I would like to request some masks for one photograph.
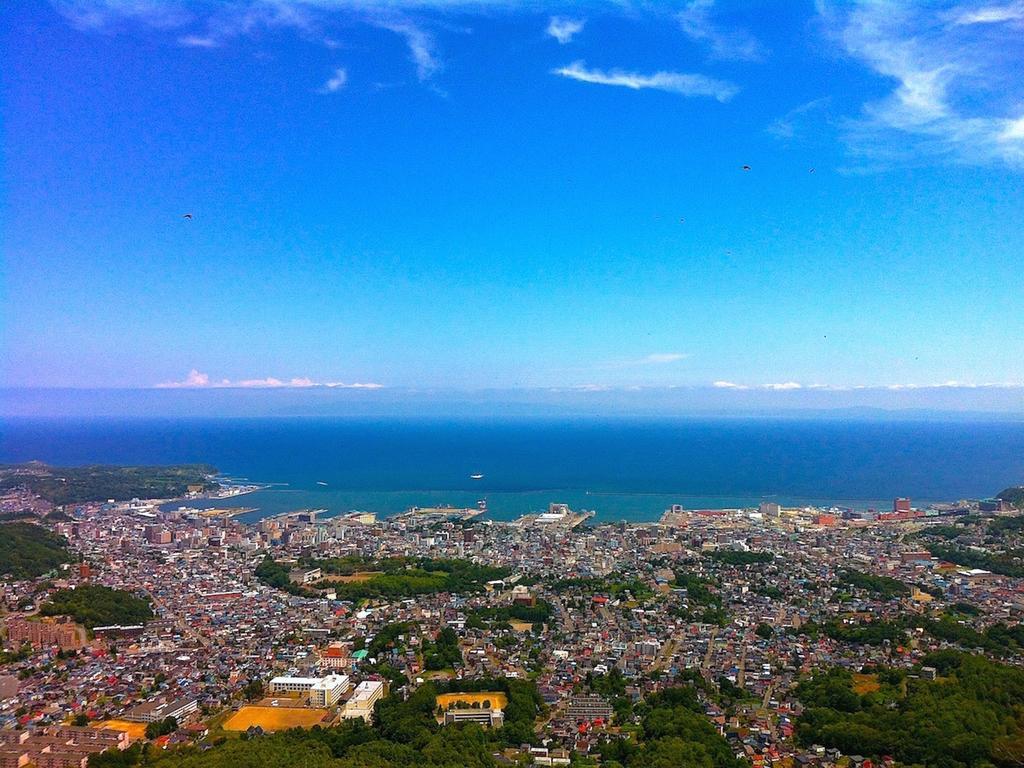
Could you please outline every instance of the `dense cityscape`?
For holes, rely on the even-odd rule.
[[[311,765],[693,765],[730,766],[1019,765],[1024,746],[1020,706],[1024,698],[1024,525],[1015,488],[992,498],[916,508],[910,499],[895,499],[891,511],[782,507],[769,501],[751,509],[668,509],[657,523],[594,524],[591,517],[553,501],[548,509],[509,523],[488,520],[485,509],[418,508],[392,518],[298,510],[244,524],[228,509],[191,508],[190,501],[246,492],[204,475],[176,498],[67,501],[96,490],[52,482],[56,470],[30,465],[4,470],[0,543],[4,646],[0,679],[0,766],[39,766],[280,764]],[[964,697],[964,726],[947,702],[928,702],[937,692]],[[951,725],[923,727],[941,706]]]

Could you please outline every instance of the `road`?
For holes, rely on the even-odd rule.
[[[719,631],[717,627],[711,631],[711,635],[708,642],[708,648],[701,665],[701,673],[706,674],[710,665],[714,649],[714,645]]]

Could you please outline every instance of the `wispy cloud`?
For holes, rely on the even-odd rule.
[[[895,390],[945,389],[1015,389],[1024,388],[1024,383],[1016,382],[990,382],[984,383],[964,382],[956,380],[950,380],[945,382],[920,384],[911,383],[905,384],[887,384],[884,389]]]
[[[1024,138],[1015,127],[1024,117],[1024,83],[1019,76],[1021,32],[1024,27],[1024,10],[1020,3],[982,7],[964,3],[947,10],[937,10],[934,5],[862,0],[851,6],[834,7],[823,1],[818,8],[825,26],[847,54],[880,76],[896,83],[886,97],[864,104],[862,116],[845,124],[845,139],[858,163],[853,169],[884,167],[910,156],[940,157],[971,164],[1003,164],[1024,168]]]
[[[776,383],[760,384],[743,384],[725,380],[719,380],[712,383],[712,388],[728,390],[759,390],[774,391],[819,390],[841,392],[860,390],[884,390],[891,391],[914,390],[979,389],[1024,389],[1024,382],[975,383],[952,380],[934,383],[917,383],[865,384],[824,384],[820,383],[804,384],[793,380]]]
[[[419,81],[425,81],[429,79],[440,70],[441,64],[435,53],[435,42],[431,34],[409,19],[398,16],[398,18],[386,18],[375,22],[377,26],[390,31],[404,38],[409,50],[411,60],[415,64]]]
[[[170,29],[183,26],[192,20],[192,15],[181,3],[170,0],[52,0],[56,9],[76,27],[80,29],[97,30],[107,30],[116,25],[126,23],[141,23],[151,27]]]
[[[348,74],[346,68],[337,68],[333,76],[326,81],[320,90],[321,93],[328,94],[337,93],[345,87],[348,81]]]
[[[682,361],[690,356],[684,353],[670,352],[668,353],[652,353],[636,361],[638,364],[651,365],[667,364]]]
[[[583,30],[586,21],[582,19],[575,19],[559,16],[551,16],[546,30],[547,34],[554,38],[561,44],[568,44],[573,38],[577,34]]]
[[[727,28],[717,23],[713,18],[714,0],[692,0],[676,17],[682,30],[690,39],[708,45],[713,58],[732,60],[751,61],[761,61],[766,55],[766,49],[750,32],[741,28]]]
[[[332,49],[337,47],[337,40],[324,31],[340,14],[346,23],[364,23],[393,32],[405,40],[419,80],[426,81],[441,69],[433,36],[423,25],[405,15],[404,11],[440,11],[505,5],[484,0],[463,2],[383,0],[247,0],[229,3],[199,1],[187,4],[173,0],[52,0],[58,10],[76,27],[93,30],[114,31],[133,25],[162,29],[195,29],[178,37],[179,44],[188,47],[214,48],[238,37],[257,35],[261,30],[290,29],[306,39]]]
[[[1024,0],[1016,2],[1012,2],[1004,5],[986,6],[964,9],[957,9],[952,15],[953,22],[958,25],[987,24],[995,24],[1011,22],[1024,22]]]
[[[382,389],[383,385],[375,383],[318,382],[306,377],[299,377],[288,379],[280,379],[273,377],[232,381],[228,379],[212,380],[208,374],[192,369],[183,380],[159,383],[154,386],[159,389],[217,389],[228,388],[261,389],[294,388],[298,389],[322,387],[327,388],[350,389]]]
[[[699,96],[712,97],[721,102],[726,102],[738,92],[739,88],[734,84],[702,75],[673,72],[657,72],[650,74],[645,74],[616,69],[606,71],[598,69],[588,69],[583,61],[577,61],[567,66],[552,70],[552,74],[587,83],[624,87],[634,90],[653,89],[688,96]]]
[[[766,131],[777,138],[785,139],[794,138],[800,129],[800,125],[809,114],[825,108],[831,102],[831,97],[826,96],[803,103],[790,110],[767,126]]]
[[[622,358],[606,361],[597,365],[599,369],[611,370],[632,369],[640,367],[647,367],[668,366],[688,359],[692,356],[688,353],[676,352],[655,352],[636,358]],[[590,366],[578,370],[592,370]]]
[[[216,48],[219,44],[215,38],[209,36],[189,35],[185,35],[178,39],[179,44],[185,47],[204,48]]]

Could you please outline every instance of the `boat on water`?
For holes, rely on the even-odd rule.
[[[484,475],[481,473],[475,473],[470,475],[470,479],[477,480],[483,479]]]
[[[321,486],[325,486],[329,485],[325,482],[321,481],[316,481],[316,484]]]

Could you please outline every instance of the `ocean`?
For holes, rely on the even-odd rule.
[[[510,519],[558,501],[597,512],[597,520],[656,520],[671,503],[697,508],[752,506],[765,499],[787,504],[830,504],[860,508],[889,506],[894,496],[910,496],[917,502],[989,497],[1008,486],[1024,482],[1024,423],[1012,421],[748,418],[442,420],[438,419],[238,418],[94,420],[9,418],[0,423],[0,463],[40,460],[60,466],[90,463],[137,464],[208,462],[230,477],[274,485],[270,489],[219,502],[215,505],[257,507],[244,521],[299,508],[324,508],[335,514],[359,509],[387,516],[415,505],[472,506],[485,499],[493,519]]]

